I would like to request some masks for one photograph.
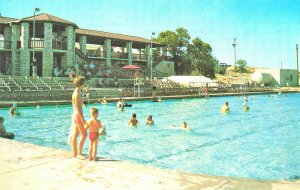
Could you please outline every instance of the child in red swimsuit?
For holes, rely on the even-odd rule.
[[[92,118],[88,121],[87,122],[86,127],[87,131],[88,129],[90,130],[89,135],[89,158],[90,162],[92,160],[96,161],[97,157],[97,149],[99,133],[99,129],[102,129],[102,124],[100,120],[97,120],[98,114],[98,109],[96,108],[92,108],[91,107],[90,112]]]

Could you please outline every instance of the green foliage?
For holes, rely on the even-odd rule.
[[[157,60],[156,59],[161,56],[160,49],[158,48],[154,48],[152,51],[152,56],[153,60]]]
[[[226,72],[226,67],[223,67],[218,66],[214,67],[214,69],[216,73],[224,75]]]
[[[197,70],[193,70],[190,75],[193,76],[198,76],[202,74]]]
[[[218,61],[212,56],[212,50],[211,46],[207,43],[203,42],[200,38],[196,37],[197,38],[193,39],[191,44],[189,44],[187,52],[188,52],[188,55],[192,61],[192,67],[197,70],[203,75],[210,78],[215,78],[215,74],[214,65],[217,64]]]
[[[240,60],[237,60],[237,64],[239,68],[238,69],[239,72],[245,72],[248,71],[244,68],[248,65],[247,64],[246,60],[242,59],[238,59]]]
[[[169,53],[173,56],[173,60],[175,64],[175,70],[177,74],[189,74],[196,73],[201,74],[208,77],[213,78],[215,77],[215,72],[214,68],[219,64],[217,59],[212,56],[212,50],[211,46],[207,43],[203,42],[200,38],[197,37],[190,42],[191,37],[186,29],[181,27],[173,31],[167,30],[160,33],[154,40],[160,43],[166,47]]]
[[[175,32],[173,31],[167,30],[160,33],[158,37],[153,40],[160,43],[166,47],[171,55],[173,56],[173,58],[175,65],[175,70],[177,74],[182,74],[188,72],[184,69],[189,68],[182,64],[188,63],[187,64],[190,62],[185,62],[184,60],[186,56],[187,52],[186,51],[189,44],[190,37],[187,30],[181,27],[177,28]]]

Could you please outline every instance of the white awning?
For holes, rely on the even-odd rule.
[[[210,79],[204,76],[172,76],[168,77],[168,80],[171,80],[180,84],[187,87],[198,87],[206,85],[206,83],[210,86],[217,86],[217,82]]]

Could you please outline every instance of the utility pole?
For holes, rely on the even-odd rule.
[[[155,34],[156,33],[152,32],[151,37],[150,41],[151,40],[150,44],[151,42],[150,47],[150,66],[151,68],[150,67],[151,71],[151,81],[152,83],[153,73],[153,64],[152,55],[153,37]]]
[[[296,44],[296,65],[297,73],[299,71],[298,64],[298,44]]]
[[[234,43],[232,44],[234,48],[234,65],[236,68],[236,49],[237,43],[236,42],[237,38],[232,39],[234,40]]]
[[[299,79],[298,74],[299,70],[298,63],[298,44],[296,44],[296,62],[297,76],[297,80],[296,78],[297,82],[297,85],[299,85]]]

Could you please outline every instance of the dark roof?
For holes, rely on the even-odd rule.
[[[85,35],[89,37],[89,36],[94,38],[90,40],[97,39],[109,39],[121,41],[126,42],[130,41],[135,42],[133,46],[141,46],[144,44],[150,44],[151,40],[144,38],[140,37],[121,34],[107,32],[94,30],[84,29],[80,29],[76,24],[72,22],[52,15],[46,13],[42,13],[35,16],[35,20],[38,22],[43,21],[57,23],[59,23],[67,25],[71,25],[75,26],[76,30],[76,34],[81,35]],[[20,19],[11,18],[7,17],[1,17],[0,15],[0,24],[7,24],[13,22],[17,23],[26,22],[33,22],[34,18],[34,16],[27,17]],[[161,44],[153,41],[152,42],[153,47],[161,47]]]
[[[7,24],[13,21],[17,21],[18,19],[7,17],[0,16],[0,24]]]
[[[35,16],[35,20],[38,22],[39,21],[47,21],[55,23],[59,23],[67,25],[72,25],[76,27],[77,28],[79,27],[74,23],[64,19],[45,13],[41,13],[43,14],[39,14]],[[33,22],[34,20],[34,16],[30,16],[30,17],[23,18],[18,21],[18,22],[22,22],[26,21]]]
[[[76,29],[76,34],[83,35],[91,36],[94,37],[98,37],[108,39],[115,39],[119,40],[128,41],[137,42],[145,44],[150,44],[151,42],[152,41],[145,38],[133,36],[120,34],[107,32],[101,31],[91,30],[87,29],[83,29],[79,28],[80,29]],[[156,46],[160,46],[160,44],[156,42],[152,42],[153,46],[158,47]]]

